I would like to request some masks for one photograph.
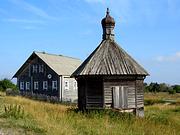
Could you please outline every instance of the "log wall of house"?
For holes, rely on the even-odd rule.
[[[120,86],[118,87],[124,86],[126,91],[127,89],[128,91],[128,97],[125,98],[128,98],[128,108],[126,109],[130,108],[128,109],[133,108],[135,108],[135,80],[104,80],[104,84],[103,82],[104,88],[104,99],[105,107],[112,107],[112,88],[116,86]]]
[[[86,84],[85,86],[86,81],[83,79],[78,79],[77,83],[78,81],[78,107],[80,110],[84,110],[86,107],[86,96],[85,91],[86,87],[85,89]]]
[[[136,80],[136,96],[137,108],[145,107],[144,106],[144,89],[143,80]]]
[[[123,98],[126,105],[122,108],[118,108],[121,109],[131,109],[140,108],[144,106],[144,99],[143,84],[143,80],[129,79],[122,79],[115,78],[117,79],[111,79],[109,76],[109,80],[107,77],[103,79],[94,79],[96,78],[90,79],[89,78],[83,79],[78,79],[78,105],[80,109],[82,108],[86,109],[97,108],[108,108],[113,107],[113,95],[112,95],[114,86],[115,87],[119,87],[119,91],[120,90],[122,86],[124,91],[125,89],[125,93],[126,93]]]
[[[104,104],[103,103],[103,86],[101,78],[100,80],[98,79],[91,79],[93,80],[88,80],[86,83],[87,88],[86,91],[86,108],[103,108]]]
[[[98,79],[92,78],[94,79],[79,79],[78,82],[78,107],[81,109],[90,109],[103,108],[104,106],[103,102],[104,103],[103,99],[104,101],[103,94],[103,86],[102,79]]]

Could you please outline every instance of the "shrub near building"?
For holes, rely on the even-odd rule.
[[[16,85],[11,82],[11,80],[7,79],[2,79],[4,80],[0,80],[0,91],[5,92],[6,92],[7,95],[17,95],[18,93],[18,89]]]

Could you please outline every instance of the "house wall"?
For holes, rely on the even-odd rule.
[[[85,93],[86,89],[86,83],[85,79],[81,79],[79,77],[77,81],[78,83],[78,107],[80,110],[84,110],[86,107],[86,91]]]
[[[103,94],[103,86],[102,79],[100,78],[80,78],[82,79],[78,79],[78,105],[79,109],[83,110],[84,109],[92,109],[103,108],[104,106],[103,101],[104,103],[103,99],[104,101]]]
[[[137,108],[140,108],[144,107],[144,87],[143,80],[136,80],[136,95],[137,99],[136,97],[137,104]]]
[[[96,108],[103,108],[104,106],[103,89],[103,84],[101,79],[93,79],[91,80],[87,80],[86,85],[86,107],[87,109]]]
[[[78,97],[77,96],[77,87],[78,89],[77,85],[77,81],[73,78],[70,78],[70,76],[62,76],[62,101],[66,101],[77,102]]]
[[[126,99],[127,99],[126,105],[124,107],[119,109],[128,109],[143,108],[144,104],[144,99],[143,82],[143,78],[138,79],[134,77],[133,78],[129,77],[124,78],[116,77],[104,77],[103,79],[101,78],[93,77],[95,78],[87,77],[79,77],[78,80],[78,105],[79,109],[83,109],[100,108],[111,108],[113,104],[113,98],[112,91],[114,87],[123,87],[124,90],[128,92],[127,93],[126,97],[123,98]]]
[[[140,108],[144,107],[144,92],[143,79],[136,80],[130,79],[131,80],[115,79],[105,79],[103,83],[104,87],[104,99],[105,107],[112,107],[112,87],[114,87],[119,86],[119,87],[123,86],[126,91],[127,89],[127,97],[123,97],[126,98],[127,98],[127,108],[125,109],[129,109]]]
[[[37,58],[34,58],[30,63],[30,64],[23,69],[20,74],[17,78],[18,80],[18,84],[20,91],[23,91],[31,92],[39,94],[45,94],[51,96],[55,96],[59,97],[59,91],[60,85],[59,80],[60,80],[58,75],[44,63],[41,59]],[[43,87],[43,81],[47,81],[48,82],[48,86],[47,90],[44,90]],[[52,89],[52,81],[57,81],[57,89]],[[38,67],[38,71],[37,73],[33,73],[33,65],[37,65]],[[43,66],[44,70],[43,73],[40,73],[39,70],[39,65],[45,65]],[[38,81],[38,90],[35,90],[34,87],[34,82]],[[26,90],[26,82],[29,82],[30,84],[30,90]],[[22,90],[20,88],[20,83],[23,82],[24,82],[24,89]],[[52,77],[50,78],[48,78],[48,76],[50,73]]]
[[[135,96],[135,82],[137,81],[133,80],[104,80],[104,99],[105,107],[112,107],[112,88],[118,86],[124,86],[125,90],[129,91],[127,92],[128,96],[123,98],[128,98],[127,103],[127,109],[134,108],[136,107]]]

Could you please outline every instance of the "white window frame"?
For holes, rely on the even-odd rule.
[[[37,73],[38,71],[38,65],[33,65],[33,73]]]
[[[39,86],[38,81],[35,81],[34,84],[34,90],[38,90],[39,88]]]
[[[69,90],[69,80],[65,80],[64,86],[65,90]]]
[[[39,66],[39,73],[43,73],[44,71],[44,65],[42,64],[40,65]]]
[[[76,90],[77,90],[77,81],[74,80],[73,83],[73,89]]]
[[[47,90],[48,88],[48,81],[43,81],[43,90]]]
[[[24,82],[20,82],[20,90],[24,90]]]
[[[58,90],[57,89],[57,81],[52,81],[52,89]]]
[[[30,82],[26,82],[26,90],[30,90]]]

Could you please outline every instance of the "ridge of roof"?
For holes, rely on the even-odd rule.
[[[81,60],[79,58],[71,57],[72,56],[67,56],[60,54],[56,54],[48,53],[44,51],[40,52],[38,51],[34,51],[32,52],[37,54],[38,53],[48,55],[56,56],[68,58],[79,60]]]

